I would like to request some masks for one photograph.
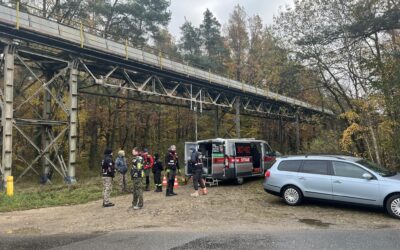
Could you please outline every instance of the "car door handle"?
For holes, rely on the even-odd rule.
[[[337,183],[338,184],[343,183],[341,181],[337,180],[335,181],[333,181],[333,183]]]
[[[305,177],[300,177],[297,179],[301,180],[305,180]]]

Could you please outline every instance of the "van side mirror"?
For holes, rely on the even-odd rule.
[[[364,173],[362,176],[363,180],[364,179],[370,180],[374,178],[373,177],[372,175],[368,173]]]

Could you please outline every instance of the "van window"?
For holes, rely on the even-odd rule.
[[[271,155],[271,154],[273,151],[271,147],[266,143],[263,143],[265,155]]]
[[[237,143],[235,144],[236,156],[251,156],[251,147],[250,143]]]
[[[305,160],[304,162],[303,160],[303,165],[300,171],[300,172],[314,174],[325,175],[329,175],[329,161],[319,160]]]
[[[217,142],[216,142],[212,144],[212,156],[215,157],[224,157],[224,144]]]
[[[301,164],[301,161],[299,160],[284,160],[286,161],[281,161],[281,162],[278,167],[278,170],[282,171],[297,172],[298,172]]]

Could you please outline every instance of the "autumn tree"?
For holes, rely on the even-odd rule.
[[[242,72],[244,68],[246,59],[246,54],[249,47],[249,40],[247,28],[247,15],[243,6],[237,5],[230,16],[228,23],[227,30],[227,37],[229,45],[231,52],[233,70],[236,80],[241,81],[242,79]]]

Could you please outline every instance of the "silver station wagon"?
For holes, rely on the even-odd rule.
[[[393,172],[361,158],[345,156],[291,156],[279,158],[265,174],[265,181],[263,185],[266,192],[276,195],[281,196],[288,205],[297,205],[301,203],[304,198],[308,198],[325,200],[381,207],[385,208],[390,215],[400,220],[400,174],[397,172]]]

